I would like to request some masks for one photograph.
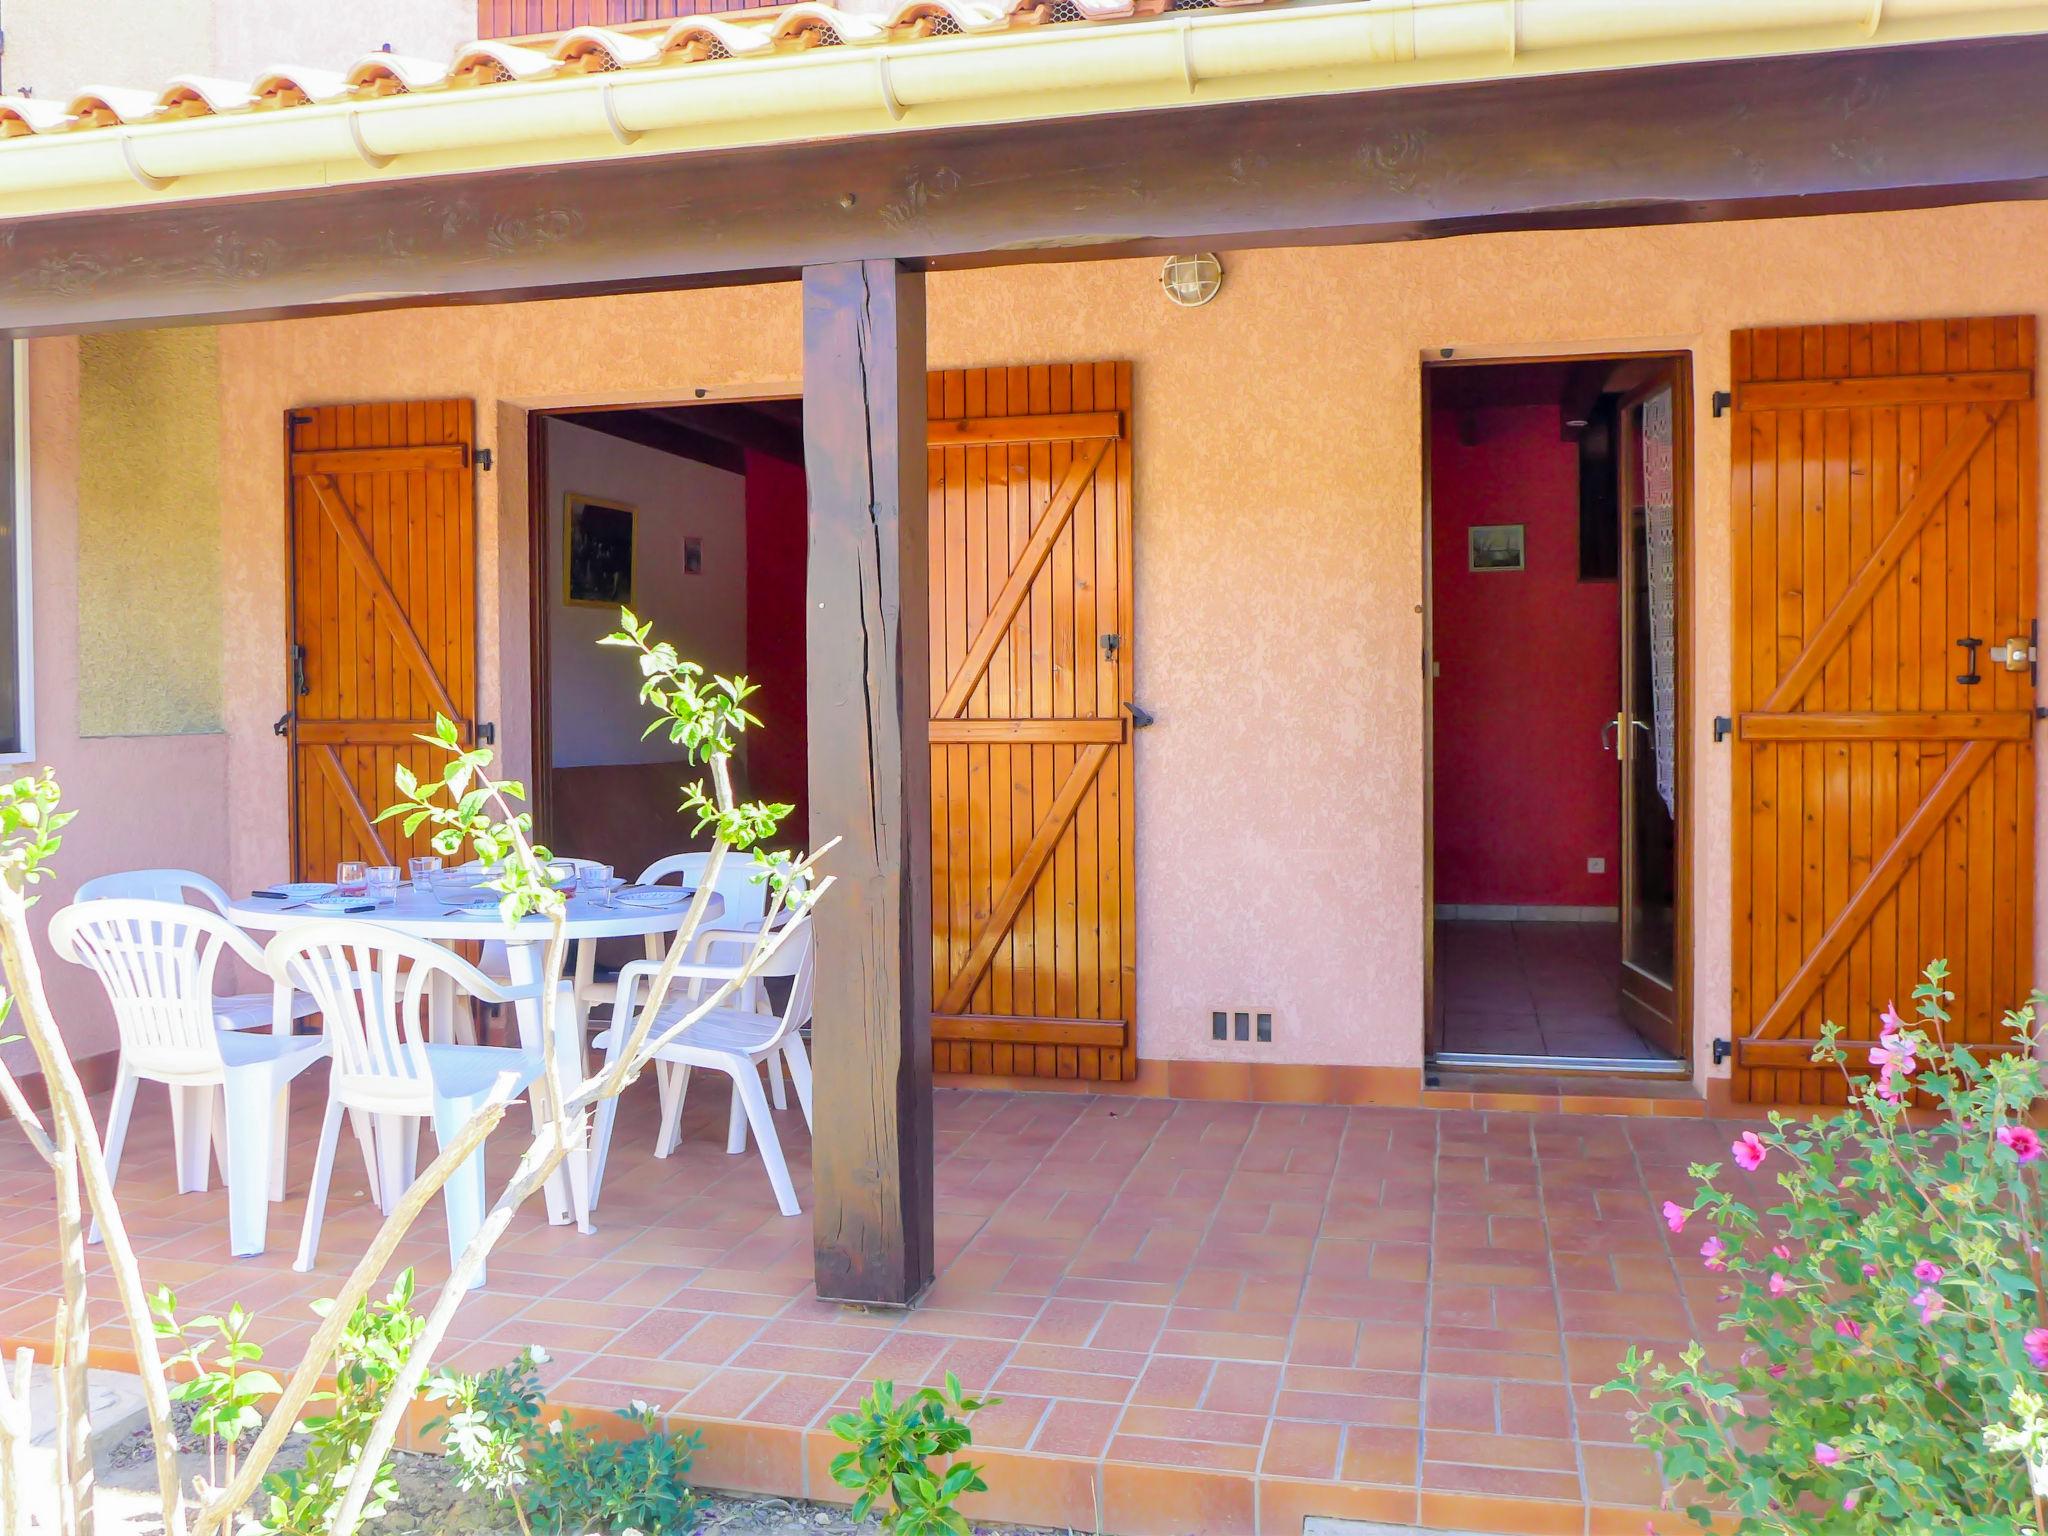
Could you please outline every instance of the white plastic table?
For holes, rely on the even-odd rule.
[[[229,901],[227,917],[245,929],[274,932],[311,922],[364,922],[439,942],[495,940],[505,945],[509,978],[516,987],[536,985],[551,924],[544,916],[533,916],[511,925],[496,917],[465,916],[452,911],[452,902],[405,884],[399,888],[395,904],[359,913],[330,913],[271,898],[247,896]],[[663,907],[619,903],[605,908],[582,894],[569,898],[564,934],[575,946],[574,1008],[547,1010],[556,1025],[551,1042],[565,1089],[583,1081],[586,1071],[585,993],[594,967],[595,941],[608,938],[656,937],[678,931],[694,903],[682,887],[670,887],[681,899]],[[590,1231],[588,1144],[569,1153],[566,1169],[550,1177],[546,1193],[549,1221],[558,1225],[574,1220],[581,1230]],[[455,1001],[447,987],[438,985],[430,1000],[430,1029],[435,1040],[451,1036]],[[522,1047],[532,1050],[543,1037],[536,998],[514,1004]],[[707,926],[723,914],[724,902],[714,891],[705,897],[704,921]],[[284,1146],[285,1127],[280,1114],[277,1145]]]

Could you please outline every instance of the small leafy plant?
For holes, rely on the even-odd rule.
[[[1704,1527],[1720,1504],[1740,1532],[1835,1536],[1930,1532],[1988,1536],[2048,1530],[2048,1411],[2041,1394],[2048,1363],[2048,1284],[2044,1284],[2043,1140],[2029,1121],[2043,1094],[2037,997],[2004,1020],[2018,1051],[1984,1059],[1943,1036],[1950,1019],[1946,963],[1935,962],[1915,989],[1916,1023],[1886,1008],[1869,1075],[1848,1075],[1849,1058],[1830,1024],[1815,1057],[1848,1077],[1850,1109],[1810,1121],[1772,1115],[1768,1130],[1742,1132],[1730,1154],[1744,1172],[1774,1171],[1780,1198],[1766,1206],[1720,1186],[1721,1164],[1693,1165],[1696,1194],[1688,1207],[1667,1199],[1662,1213],[1673,1234],[1703,1228],[1700,1262],[1727,1279],[1722,1329],[1740,1341],[1725,1367],[1695,1341],[1670,1365],[1631,1347],[1616,1379],[1597,1389],[1637,1398],[1636,1437],[1661,1452],[1666,1482],[1686,1486],[1686,1517]]]
[[[365,1298],[349,1317],[335,1359],[333,1391],[315,1394],[312,1401],[330,1404],[329,1412],[305,1417],[297,1427],[309,1436],[305,1458],[300,1468],[274,1471],[265,1478],[260,1509],[244,1526],[257,1536],[323,1536],[361,1460],[371,1429],[424,1325],[413,1307],[414,1275],[406,1268],[380,1303]],[[379,1466],[364,1517],[375,1519],[398,1495],[395,1474],[387,1461]],[[315,1314],[326,1317],[334,1302],[325,1299],[312,1303]]]
[[[856,1493],[853,1516],[863,1520],[878,1504],[887,1507],[882,1526],[893,1536],[970,1536],[970,1526],[954,1505],[963,1494],[987,1490],[979,1468],[967,1461],[953,1461],[941,1471],[931,1463],[951,1458],[973,1442],[968,1420],[981,1409],[1002,1401],[964,1396],[957,1376],[948,1372],[943,1389],[924,1387],[897,1404],[893,1381],[878,1381],[855,1411],[835,1417],[829,1425],[835,1435],[853,1447],[835,1457],[830,1470],[836,1484]]]
[[[149,1298],[157,1337],[182,1347],[164,1361],[167,1370],[174,1372],[181,1367],[190,1374],[170,1387],[170,1399],[192,1405],[191,1427],[207,1443],[210,1478],[224,1459],[227,1478],[234,1478],[239,1449],[245,1437],[260,1428],[264,1420],[260,1405],[282,1390],[273,1374],[261,1368],[262,1348],[246,1336],[250,1317],[238,1302],[221,1315],[206,1315],[187,1322],[178,1321],[176,1296],[166,1287],[161,1287]]]
[[[689,1530],[698,1502],[688,1478],[700,1437],[665,1431],[653,1409],[642,1402],[618,1413],[628,1433],[599,1435],[564,1417],[547,1418],[538,1368],[548,1356],[531,1346],[508,1364],[477,1376],[442,1371],[428,1384],[428,1397],[448,1405],[450,1412],[427,1427],[444,1431],[444,1452],[456,1468],[460,1488],[483,1493],[514,1518],[524,1536],[562,1536],[591,1531],[667,1536]]]

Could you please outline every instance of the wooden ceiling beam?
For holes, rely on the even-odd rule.
[[[805,462],[801,425],[781,420],[747,403],[730,403],[709,403],[657,408],[651,414],[689,430],[796,465]]]
[[[737,474],[745,473],[745,453],[730,441],[694,430],[669,419],[666,412],[643,409],[625,409],[555,414],[553,419]]]
[[[0,323],[16,335],[792,279],[803,265],[885,256],[925,269],[1251,246],[1399,240],[1493,230],[1583,228],[1917,207],[2048,195],[2048,37],[2003,37],[1774,59],[1748,59],[1048,120],[596,162],[31,218],[0,223]]]

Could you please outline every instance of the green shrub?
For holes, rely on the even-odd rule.
[[[2024,1051],[1985,1060],[1943,1038],[1950,1021],[1946,963],[1934,963],[1914,991],[1919,1021],[1909,1024],[1888,1007],[1869,1076],[1851,1076],[1849,1110],[1803,1121],[1772,1114],[1768,1130],[1743,1132],[1730,1151],[1742,1169],[1776,1176],[1777,1197],[1767,1204],[1719,1187],[1720,1163],[1691,1167],[1697,1190],[1690,1207],[1664,1202],[1669,1229],[1699,1240],[1700,1263],[1728,1278],[1721,1328],[1741,1344],[1731,1369],[1716,1368],[1696,1341],[1669,1365],[1631,1347],[1616,1379],[1597,1390],[1634,1395],[1637,1438],[1661,1452],[1667,1483],[1686,1485],[1686,1516],[1703,1525],[1713,1504],[1734,1512],[1740,1533],[1947,1533],[1994,1536],[2048,1527],[2048,1415],[2040,1395],[2048,1362],[2048,1293],[2040,1250],[2048,1215],[2042,1196],[2043,1144],[2027,1119],[2044,1092],[2035,1031],[2039,996],[2005,1021]],[[1815,1058],[1847,1073],[1847,1060],[1830,1025]]]
[[[302,1466],[266,1475],[258,1508],[244,1527],[253,1536],[324,1536],[330,1515],[344,1497],[374,1423],[425,1322],[413,1309],[414,1275],[409,1268],[399,1275],[383,1302],[362,1301],[348,1320],[335,1356],[335,1389],[317,1394],[310,1400],[331,1405],[329,1413],[305,1417],[297,1427],[309,1437]],[[398,1492],[394,1472],[388,1461],[378,1469],[374,1493],[364,1509],[364,1518],[372,1521],[386,1510]],[[331,1299],[313,1302],[314,1313],[324,1317],[333,1307]]]
[[[548,1357],[530,1346],[510,1363],[477,1376],[441,1371],[427,1385],[427,1396],[451,1410],[427,1427],[442,1430],[444,1453],[456,1468],[460,1488],[485,1494],[529,1536],[594,1531],[665,1536],[689,1530],[698,1504],[688,1479],[699,1436],[665,1432],[650,1406],[637,1403],[617,1416],[638,1432],[604,1437],[562,1418],[547,1419],[538,1368]]]
[[[207,1315],[182,1324],[176,1317],[177,1299],[169,1289],[161,1286],[150,1299],[155,1335],[183,1347],[164,1361],[167,1374],[175,1378],[181,1366],[187,1374],[168,1388],[171,1399],[192,1404],[191,1428],[207,1443],[210,1473],[224,1454],[226,1479],[233,1480],[241,1441],[261,1427],[264,1417],[259,1405],[282,1391],[276,1377],[260,1367],[262,1348],[246,1337],[249,1316],[239,1304],[233,1304],[223,1316]],[[212,1352],[217,1345],[220,1349],[217,1364]]]
[[[954,1506],[960,1495],[987,1489],[978,1466],[957,1460],[942,1471],[933,1470],[932,1459],[952,1457],[973,1442],[968,1420],[976,1412],[1001,1400],[964,1397],[957,1377],[948,1372],[943,1391],[926,1386],[897,1405],[892,1381],[879,1381],[855,1412],[834,1417],[829,1425],[836,1436],[854,1447],[836,1456],[830,1467],[835,1483],[858,1494],[852,1512],[861,1520],[880,1502],[888,1506],[883,1527],[894,1536],[970,1536],[970,1525]]]

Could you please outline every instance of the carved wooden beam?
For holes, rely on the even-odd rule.
[[[927,620],[924,278],[888,260],[811,267],[803,273],[804,427],[809,495],[807,670],[812,838],[843,837],[825,863],[839,883],[818,908],[815,1014],[814,1238],[818,1294],[826,1299],[900,1306],[912,1302],[934,1277]]]

